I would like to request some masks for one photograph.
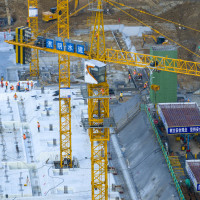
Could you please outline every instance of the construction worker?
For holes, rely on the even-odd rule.
[[[14,94],[14,98],[16,101],[18,97],[16,93]]]
[[[29,90],[29,80],[27,78],[27,86]]]
[[[38,132],[40,132],[40,123],[38,121],[37,124]]]
[[[134,75],[134,77],[137,73],[135,69],[133,73]]]
[[[131,76],[130,73],[128,79],[129,77],[129,84],[131,81]]]
[[[25,132],[23,135],[23,138],[25,141],[26,137]]]
[[[29,91],[29,88],[25,88],[25,92]]]
[[[105,93],[104,89],[102,87],[101,92],[103,96]]]
[[[140,73],[140,78],[142,81],[142,73]]]
[[[1,80],[1,86],[3,89],[3,80]]]
[[[27,18],[27,26],[29,26],[29,18]]]
[[[121,90],[120,94],[119,101],[122,100],[123,102],[123,92]]]
[[[17,91],[20,91],[20,82],[18,82],[17,85]]]
[[[96,40],[98,37],[98,33],[96,31]]]
[[[30,86],[31,84],[31,91],[33,88],[33,83],[32,80]]]
[[[8,83],[8,82],[6,80],[5,87],[6,85],[6,89],[7,91]]]
[[[14,90],[14,86],[12,85],[11,84],[10,90],[13,91]]]
[[[147,87],[147,83],[145,81],[144,85],[144,89],[148,88]]]

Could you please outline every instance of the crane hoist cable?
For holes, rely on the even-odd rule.
[[[121,3],[115,2],[111,0],[108,0],[111,2],[119,5],[123,7],[126,7],[141,13],[154,17],[168,22],[171,23],[175,24],[179,26],[184,27],[191,30],[198,32],[200,32],[200,30],[194,28],[181,24],[177,22],[172,21],[158,16],[152,14],[138,9],[125,5]]]
[[[106,0],[105,1],[107,2],[111,5],[118,9],[130,17],[134,19],[142,24],[147,27],[148,27],[156,33],[166,38],[172,42],[183,48],[189,52],[195,55],[200,58],[200,55],[197,54],[186,47],[175,41],[167,36],[163,34],[157,30],[153,28],[137,18],[128,13],[112,3],[110,1]]]
[[[36,35],[37,36],[35,37],[40,36],[55,28],[56,28],[57,24],[57,22],[54,23],[49,27]],[[90,2],[82,7],[71,14],[68,16],[70,17],[74,16],[76,14],[80,11],[84,9],[88,6],[96,0],[94,0]]]

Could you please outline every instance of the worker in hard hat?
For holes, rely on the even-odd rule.
[[[29,26],[29,18],[27,18],[27,26]]]
[[[37,120],[37,124],[38,132],[40,132],[40,124]]]
[[[10,90],[13,91],[14,90],[14,86],[12,85],[11,84]]]
[[[129,74],[128,78],[129,80],[129,84],[131,81],[131,74]]]
[[[4,83],[3,85],[3,80],[1,80],[1,85],[2,89],[3,87]]]
[[[33,82],[32,80],[30,86],[31,84],[31,91],[33,88]]]
[[[27,86],[29,90],[29,80],[27,78]]]
[[[25,132],[23,135],[23,138],[25,141],[26,137]]]
[[[5,85],[6,87],[6,91],[8,86],[8,81],[6,81]]]
[[[14,94],[14,98],[16,101],[18,97],[16,93]]]
[[[18,80],[17,87],[17,91],[20,91],[20,82]]]
[[[29,91],[29,88],[25,88],[25,92]]]
[[[119,101],[122,100],[123,102],[123,92],[122,91],[120,92]]]
[[[136,70],[134,70],[133,75],[135,76],[137,74]]]

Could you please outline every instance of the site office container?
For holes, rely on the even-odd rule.
[[[200,160],[186,160],[186,170],[190,179],[192,182],[196,192],[200,192]]]

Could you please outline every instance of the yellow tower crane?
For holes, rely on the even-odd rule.
[[[108,165],[107,154],[107,142],[109,139],[109,126],[105,126],[105,121],[109,119],[109,86],[106,79],[106,67],[101,63],[97,61],[91,61],[85,64],[88,72],[94,79],[95,84],[88,84],[88,113],[89,133],[91,144],[91,174],[92,196],[92,200],[108,200],[108,186],[107,169]],[[98,0],[97,8],[94,8],[96,14],[94,28],[93,28],[91,44],[89,58],[95,57],[98,60],[104,56],[105,48],[104,25],[103,18],[103,14],[102,1]],[[97,74],[94,73],[98,70]],[[100,71],[100,76],[98,75]]]
[[[36,39],[38,32],[38,0],[28,0],[28,18],[29,26],[31,29],[32,35],[32,39]],[[39,63],[38,50],[34,49],[33,48],[31,54],[30,71],[30,76],[34,77],[38,77],[39,75]]]
[[[64,157],[71,161],[69,163],[70,166],[72,157],[71,150],[71,121],[70,98],[69,87],[70,89],[70,62],[69,57],[72,56],[89,60],[85,64],[85,71],[88,76],[93,82],[88,85],[88,116],[89,134],[91,142],[91,167],[92,171],[91,175],[92,195],[92,200],[108,200],[107,159],[107,142],[109,139],[109,129],[113,124],[112,120],[109,117],[109,89],[106,77],[106,67],[105,63],[109,62],[126,65],[170,72],[196,76],[200,76],[200,63],[182,60],[142,54],[120,50],[109,49],[105,49],[104,27],[103,18],[102,0],[97,0],[97,4],[95,23],[92,35],[91,47],[89,55],[79,54],[36,46],[30,41],[24,42],[6,41],[7,43],[36,50],[40,50],[59,54],[59,69],[60,113],[60,134],[61,150],[60,148],[61,156],[61,166],[62,168]],[[68,0],[58,0],[58,9],[62,11],[68,11],[63,13],[63,16],[61,15],[58,21],[58,36],[64,40],[64,38],[69,38],[69,25]],[[183,195],[180,188],[180,190],[178,190],[180,197]]]
[[[63,162],[65,158],[69,167],[72,167],[72,157],[71,136],[71,106],[70,85],[70,56],[66,55],[59,55],[58,61],[59,65],[59,109],[60,131],[60,163],[61,169],[63,166]],[[57,0],[57,12],[62,14],[58,15],[58,37],[62,38],[61,39],[64,44],[64,39],[69,39],[69,0]]]

